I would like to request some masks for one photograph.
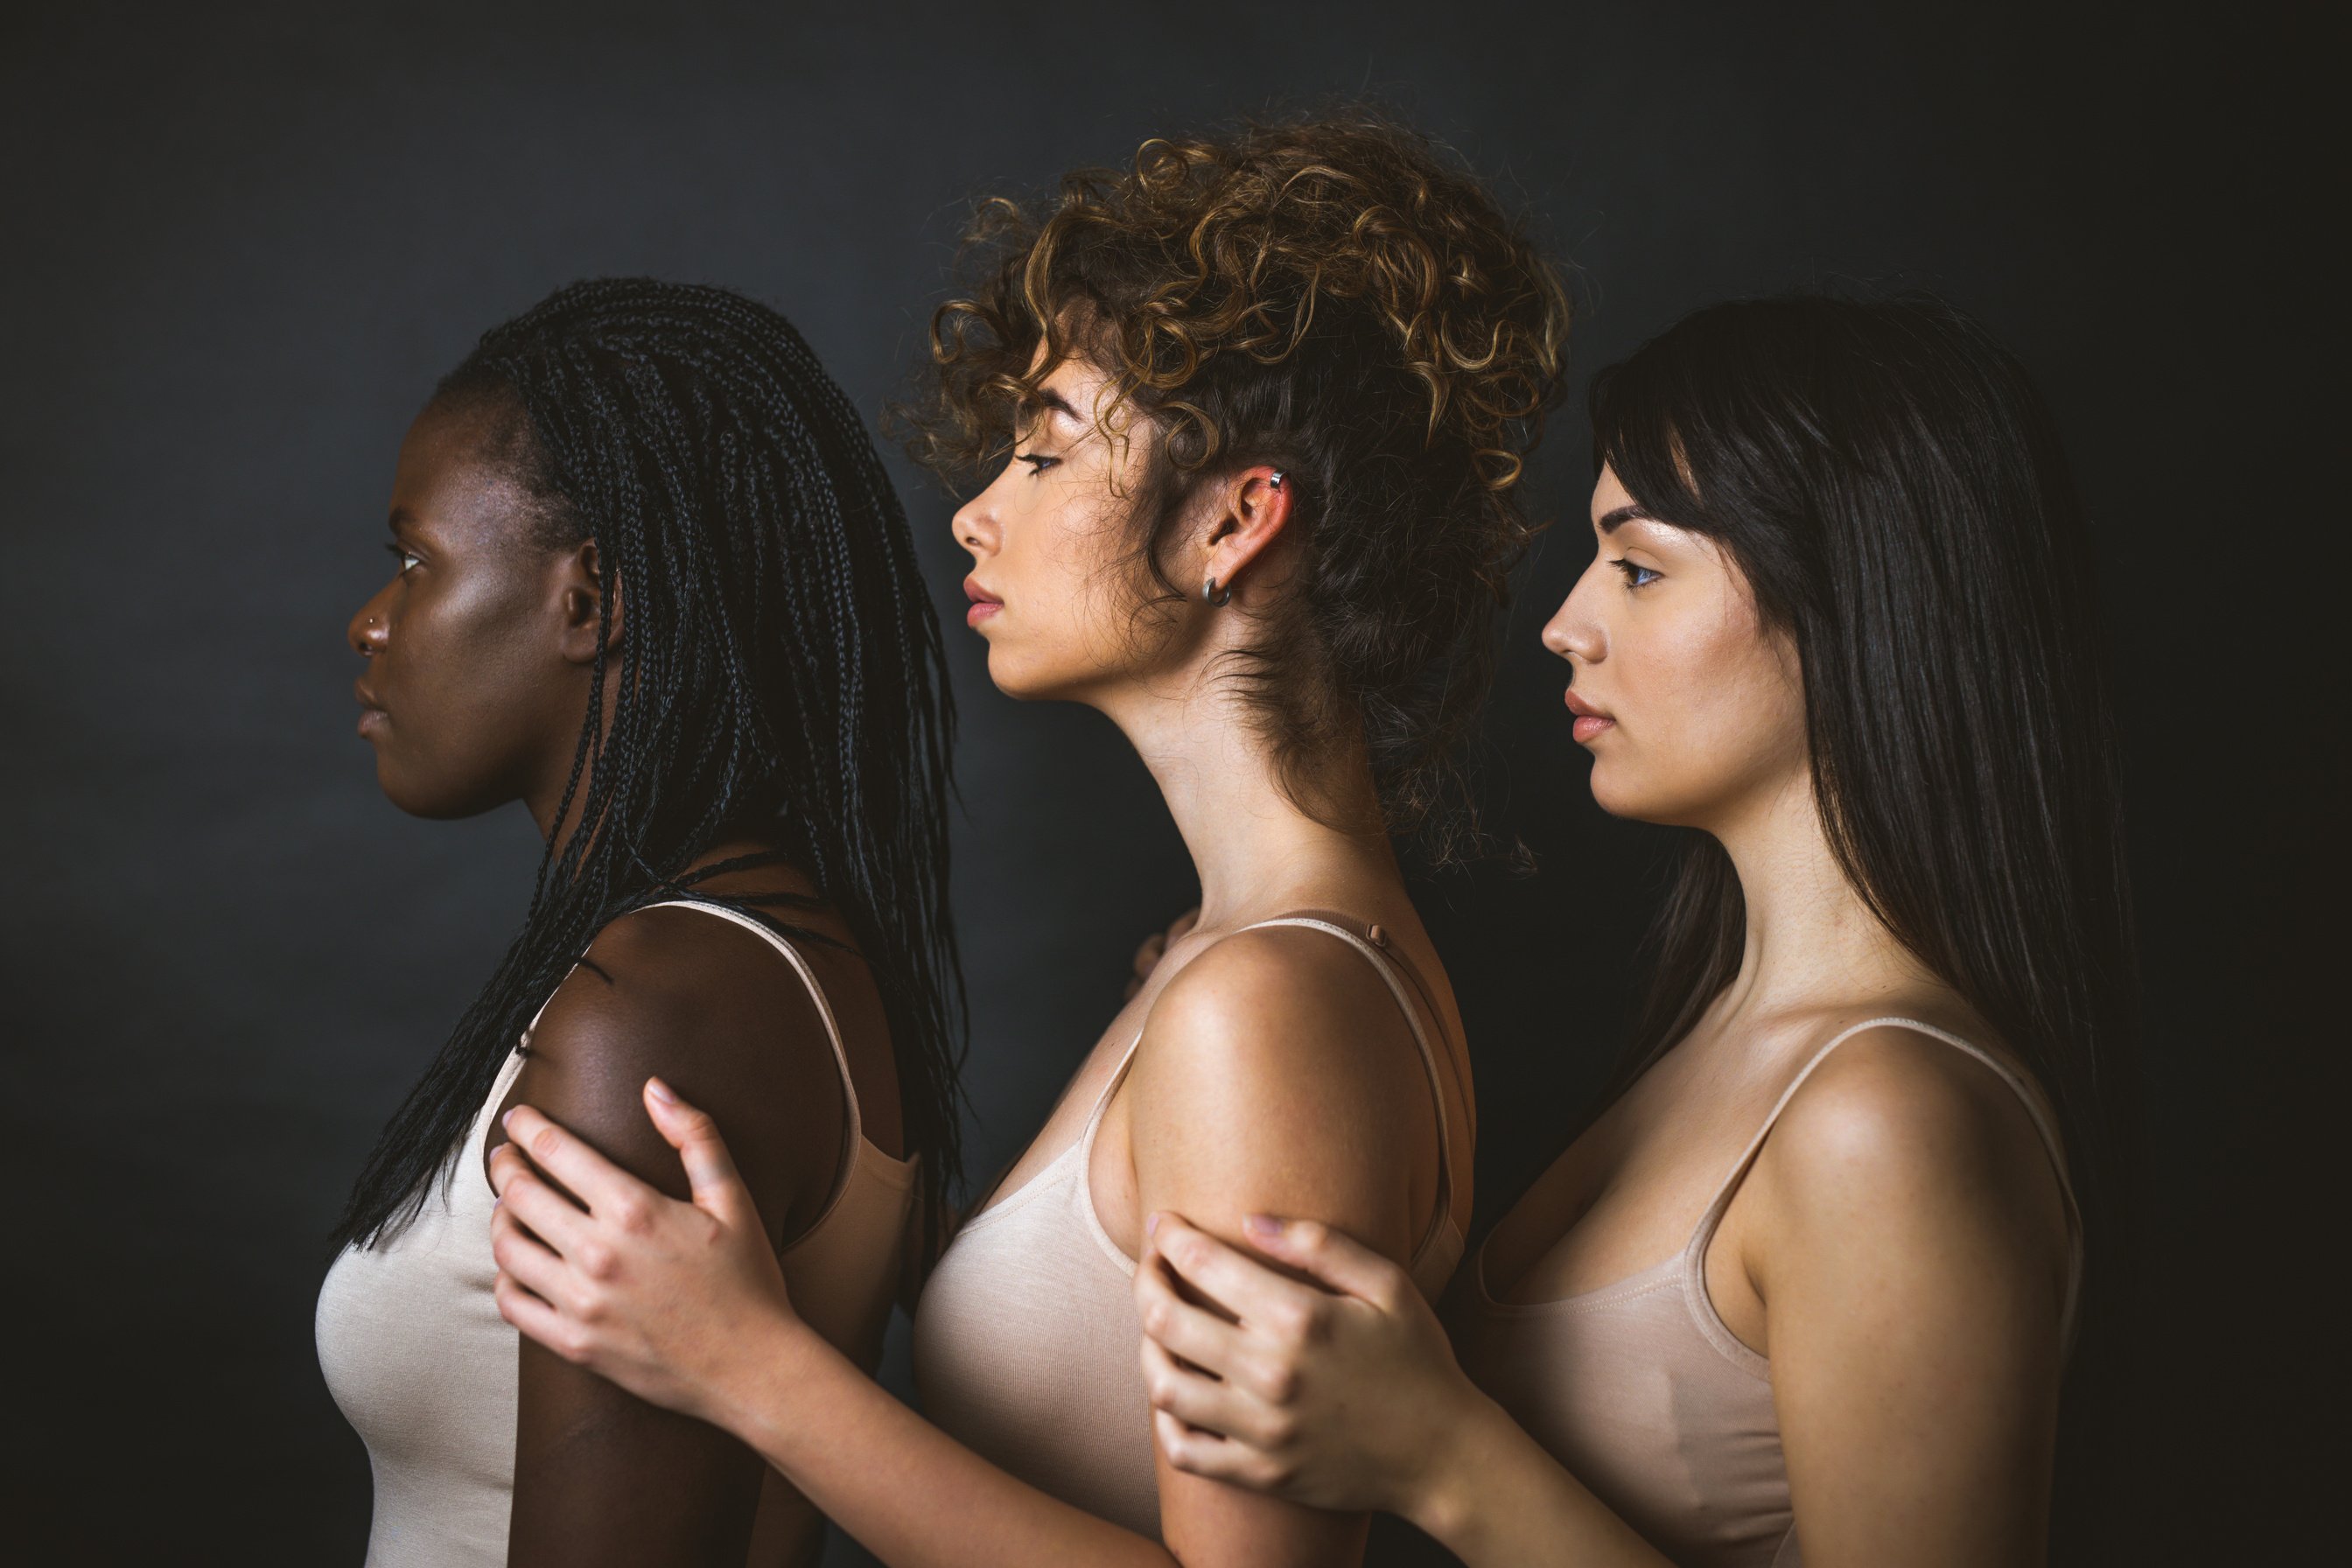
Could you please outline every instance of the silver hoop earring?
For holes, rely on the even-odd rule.
[[[1205,576],[1201,596],[1203,604],[1214,607],[1223,607],[1230,603],[1233,595],[1233,588],[1229,583],[1221,593],[1213,574]]]
[[[1271,475],[1268,481],[1270,489],[1279,490],[1283,486],[1286,476],[1281,470],[1276,470]]]

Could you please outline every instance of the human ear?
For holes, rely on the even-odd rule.
[[[562,552],[557,566],[562,619],[561,651],[566,661],[583,665],[594,663],[600,646],[607,652],[620,644],[624,628],[623,594],[617,576],[608,582],[595,542],[588,539]],[[609,618],[604,607],[609,595]]]
[[[1284,471],[1265,464],[1247,468],[1225,482],[1218,493],[1218,508],[1205,533],[1204,596],[1220,605],[1285,530],[1294,503],[1295,481]]]

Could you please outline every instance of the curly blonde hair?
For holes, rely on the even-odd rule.
[[[1421,135],[1366,109],[1245,124],[1220,135],[1146,141],[1129,170],[1076,170],[1047,202],[981,201],[965,237],[960,292],[933,314],[929,374],[916,402],[897,411],[915,458],[955,482],[1000,462],[1055,365],[1082,356],[1110,376],[1113,394],[1096,416],[1110,437],[1144,445],[1132,516],[1137,558],[1167,598],[1185,593],[1163,570],[1160,549],[1199,484],[1258,463],[1283,469],[1293,498],[1289,531],[1304,542],[1299,569],[1238,668],[1301,807],[1328,816],[1309,783],[1317,756],[1362,737],[1392,832],[1417,832],[1439,861],[1475,835],[1460,761],[1494,670],[1493,619],[1534,531],[1522,507],[1524,465],[1560,386],[1570,303],[1559,276],[1476,178]]]

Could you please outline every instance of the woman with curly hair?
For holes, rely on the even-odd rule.
[[[1200,872],[1202,911],[1088,1055],[1045,1126],[938,1260],[915,1320],[915,1364],[929,1422],[903,1407],[800,1322],[725,1148],[703,1115],[652,1085],[646,1108],[684,1157],[694,1201],[666,1200],[531,1110],[518,1110],[497,1165],[501,1309],[522,1331],[650,1400],[706,1418],[746,1441],[848,1531],[892,1564],[1358,1561],[1366,1521],[1263,1497],[1156,1464],[1130,1285],[1151,1212],[1173,1208],[1231,1237],[1254,1211],[1302,1212],[1362,1237],[1434,1296],[1461,1257],[1474,1132],[1468,1063],[1450,989],[1401,879],[1391,835],[1414,831],[1442,855],[1470,831],[1456,760],[1490,676],[1492,616],[1528,535],[1517,482],[1559,378],[1568,306],[1555,275],[1477,183],[1406,131],[1357,116],[1251,126],[1221,139],[1147,142],[1130,171],[1073,174],[1047,211],[983,205],[976,284],[936,318],[932,390],[916,412],[918,451],[944,470],[998,469],[952,523],[976,564],[965,585],[995,684],[1014,697],[1084,701],[1118,724],[1157,779]]]

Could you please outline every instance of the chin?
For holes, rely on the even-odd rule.
[[[1646,788],[1643,780],[1627,776],[1629,770],[1622,763],[1595,758],[1590,786],[1595,802],[1606,814],[1625,819],[1671,825],[1677,819],[1671,802],[1654,788]]]
[[[462,792],[419,783],[379,757],[377,772],[378,785],[388,801],[403,813],[420,819],[443,821],[465,819],[486,814],[513,796],[501,794],[493,798],[484,792]]]

